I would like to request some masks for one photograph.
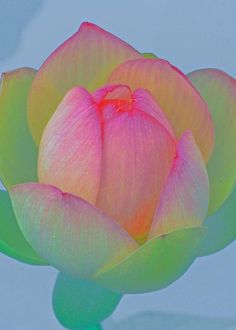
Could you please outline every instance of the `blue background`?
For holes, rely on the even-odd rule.
[[[173,1],[157,0],[134,1],[128,0],[112,1],[48,0],[16,1],[0,0],[0,72],[10,70],[22,66],[30,66],[38,68],[46,57],[62,42],[77,30],[82,21],[91,21],[112,32],[133,45],[137,50],[152,52],[158,56],[167,59],[186,73],[195,69],[205,67],[218,67],[236,77],[236,1],[224,0]],[[103,323],[106,330],[119,330],[184,329],[211,330],[236,329],[236,242],[222,251],[209,257],[199,258],[182,278],[164,290],[150,294],[125,296],[110,320]],[[22,264],[0,254],[0,330],[57,330],[62,329],[55,319],[51,307],[51,294],[56,274],[54,269],[47,267],[34,267]]]

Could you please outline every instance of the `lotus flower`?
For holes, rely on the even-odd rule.
[[[68,328],[77,329],[98,323],[112,312],[124,293],[148,292],[164,288],[181,276],[198,256],[215,252],[230,243],[236,237],[235,206],[236,154],[235,149],[236,125],[236,80],[218,69],[204,69],[190,73],[188,77],[170,63],[151,54],[142,54],[121,40],[91,23],[83,23],[78,32],[53,52],[38,71],[26,67],[3,75],[0,99],[0,176],[8,191],[1,191],[1,218],[0,247],[3,252],[17,259],[34,264],[50,264],[60,271],[54,290],[53,303],[56,315],[61,323]]]

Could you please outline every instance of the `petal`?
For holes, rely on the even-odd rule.
[[[0,251],[5,254],[13,258],[21,261],[26,263],[38,265],[44,265],[48,263],[41,258],[40,258],[25,239],[17,223],[10,199],[9,194],[5,191],[0,190]]]
[[[236,188],[233,193],[232,193],[221,207],[220,209],[206,219],[206,221],[204,225],[207,229],[207,234],[204,240],[201,245],[199,253],[200,256],[205,256],[217,252],[225,247],[235,240],[236,236]]]
[[[210,183],[210,197],[209,214],[213,213],[221,206],[233,189],[236,179],[236,149],[235,145],[236,137],[236,80],[220,70],[214,69],[203,69],[192,72],[188,75],[194,85],[198,90],[207,103],[213,119],[215,128],[215,144],[212,156],[207,166]]]
[[[106,102],[107,106],[111,100],[117,100],[117,102],[120,102],[120,108],[122,105],[122,101],[128,102],[132,108],[142,111],[148,114],[157,120],[163,126],[169,131],[173,138],[175,138],[173,131],[165,115],[160,107],[156,102],[148,90],[142,89],[136,89],[132,94],[132,92],[128,85],[117,84],[115,85],[107,85],[99,89],[93,93],[93,98],[99,107]],[[118,110],[116,106],[113,110],[114,113]],[[107,111],[105,112],[111,111],[111,106]],[[111,115],[108,117],[112,117]]]
[[[94,101],[99,104],[105,100],[107,101],[110,100],[125,100],[129,101],[131,97],[131,90],[128,85],[116,84],[114,85],[106,85],[101,88],[97,90],[92,94],[93,96]]]
[[[93,204],[96,199],[100,180],[101,166],[101,132],[99,115],[93,100],[89,93],[84,88],[74,88],[67,94],[50,120],[45,130],[40,144],[39,151],[38,169],[39,181],[42,183],[54,185],[64,191],[71,193],[87,200]]]
[[[200,152],[195,142],[191,132],[185,132],[179,141],[177,147],[177,154],[169,174],[161,196],[160,202],[156,210],[149,236],[150,238],[170,232],[174,230],[189,227],[196,227],[201,226],[207,213],[209,196],[209,186],[207,172]]]
[[[11,194],[14,210],[20,227],[26,238],[29,242],[41,256],[58,269],[74,276],[83,277],[89,277],[103,265],[111,259],[119,260],[123,258],[137,247],[136,243],[131,239],[127,233],[110,219],[102,212],[78,197],[69,194],[63,193],[56,187],[34,183],[15,186],[11,190]]]
[[[193,87],[185,75],[166,61],[158,59],[139,59],[125,62],[115,69],[108,80],[108,83],[115,84],[126,84],[133,88],[144,88],[149,90],[166,115],[176,135],[179,137],[187,130],[191,130],[198,145],[206,161],[209,159],[213,148],[214,132],[213,126],[210,114],[205,103],[197,92]]]
[[[172,136],[174,138],[176,137],[175,136],[171,126],[168,120],[165,115],[165,114],[152,96],[148,90],[142,89],[136,89],[133,94],[133,107],[136,109],[143,111],[147,113],[156,119],[161,125],[165,127]]]
[[[163,236],[156,237],[148,241],[138,249],[119,263],[108,264],[95,275],[94,280],[98,283],[112,290],[123,293],[141,293],[159,290],[167,286],[179,278],[189,267],[196,258],[200,243],[204,236],[205,231],[201,228],[188,228],[173,232]]]
[[[157,58],[157,56],[155,54],[147,52],[148,53],[142,53],[143,57],[146,58]]]
[[[34,81],[30,95],[29,104],[29,121],[31,130],[35,140],[39,143],[42,132],[46,124],[62,99],[68,90],[78,85],[84,87],[90,91],[93,91],[99,87],[104,85],[109,75],[116,66],[129,59],[140,58],[143,56],[126,43],[95,25],[90,23],[83,23],[78,31],[51,54],[40,69]]]
[[[30,134],[27,124],[27,101],[28,93],[35,75],[36,71],[30,68],[22,68],[9,72],[2,75],[0,90],[0,174],[1,180],[8,189],[12,185],[32,180],[37,180],[37,149]]]
[[[123,227],[133,237],[141,244],[147,237],[155,209],[163,184],[168,173],[173,159],[175,155],[175,142],[167,130],[155,119],[142,111],[134,109],[126,111],[116,111],[113,118],[104,123],[103,128],[103,163],[100,187],[96,205],[103,210]]]
[[[58,320],[65,328],[72,329],[79,329],[83,330],[93,326],[110,316],[122,298],[121,294],[113,292],[93,282],[71,277],[63,273],[59,273],[53,291],[53,306],[54,312]]]

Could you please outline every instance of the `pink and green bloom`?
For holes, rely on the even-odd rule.
[[[27,263],[39,265],[52,265],[60,271],[54,288],[53,303],[55,313],[60,322],[69,329],[82,329],[96,324],[111,314],[125,293],[141,293],[162,289],[180,277],[197,257],[213,253],[223,248],[236,238],[236,191],[236,80],[220,70],[214,69],[201,69],[186,75],[168,62],[149,54],[142,54],[123,41],[91,23],[83,23],[78,31],[51,54],[38,71],[30,68],[22,68],[3,74],[0,92],[0,177],[7,191],[0,191],[0,250],[7,255]]]

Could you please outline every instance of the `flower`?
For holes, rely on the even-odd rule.
[[[10,231],[2,234],[0,248],[7,254],[23,261],[38,264],[51,264],[62,272],[59,276],[55,287],[54,308],[59,320],[68,327],[83,326],[89,322],[98,322],[112,311],[120,300],[121,294],[147,292],[160,289],[170,284],[183,274],[198,255],[204,255],[215,251],[230,243],[236,236],[235,215],[235,202],[236,154],[235,150],[236,122],[235,118],[236,102],[236,80],[218,69],[197,70],[187,76],[167,61],[139,52],[113,35],[90,23],[83,23],[78,32],[52,53],[37,72],[29,68],[22,68],[3,75],[0,99],[0,176],[9,193],[1,192],[4,204],[0,212],[7,210],[3,220]],[[76,295],[75,286],[83,298],[86,306],[86,299],[97,298],[102,291],[104,309],[103,313],[91,321],[91,317],[80,316],[79,320],[72,319],[79,308],[75,299],[70,317],[64,315],[65,301],[62,297]],[[86,295],[80,292],[86,285]]]

